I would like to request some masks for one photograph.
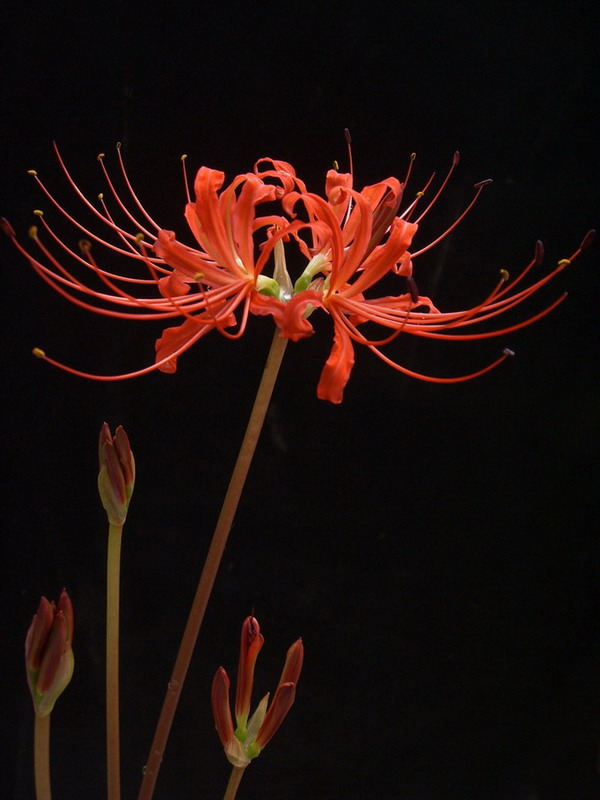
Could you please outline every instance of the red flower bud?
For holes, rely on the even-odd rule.
[[[73,625],[73,609],[67,593],[63,588],[58,606],[42,597],[37,612],[33,618],[27,634],[25,649],[25,655],[27,678],[36,714],[41,717],[47,716],[52,710],[56,701],[71,680],[74,667],[74,659],[72,649]]]
[[[113,436],[107,423],[103,423],[99,438],[99,465],[98,486],[102,504],[106,511],[110,525],[122,525],[125,521],[129,504],[133,491],[135,479],[135,463],[127,435],[123,427],[119,426]]]

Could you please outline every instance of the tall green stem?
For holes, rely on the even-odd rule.
[[[49,755],[50,721],[51,713],[44,717],[39,717],[36,713],[35,717],[34,734],[34,769],[36,800],[51,800],[51,789],[50,778]]]
[[[244,773],[245,767],[236,767],[234,766],[231,773],[223,800],[235,800],[236,795]]]
[[[138,800],[148,800],[152,797],[167,740],[190,662],[208,602],[259,437],[288,340],[280,338],[278,329],[273,339],[246,431],[216,526],[189,615],[160,715],[143,777]]]
[[[120,557],[122,533],[122,526],[111,524],[109,528],[107,564],[107,603],[106,626],[106,692],[107,774],[108,800],[120,800],[120,756],[119,713],[119,635]]]

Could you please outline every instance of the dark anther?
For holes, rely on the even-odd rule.
[[[534,257],[534,261],[536,266],[540,266],[543,260],[544,256],[544,246],[542,242],[538,240],[535,246]]]
[[[6,235],[11,236],[17,236],[12,226],[6,218],[0,218],[0,227]]]
[[[413,303],[417,304],[419,301],[419,293],[417,285],[413,277],[409,276],[405,278],[407,290],[411,297]]]
[[[584,250],[591,245],[594,239],[596,233],[594,229],[590,229],[586,234],[580,246],[580,250]]]

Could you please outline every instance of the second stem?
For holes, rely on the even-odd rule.
[[[183,685],[216,576],[261,431],[288,340],[279,336],[279,330],[276,330],[271,346],[244,437],[225,497],[192,605],[161,711],[137,800],[151,800],[164,751]]]

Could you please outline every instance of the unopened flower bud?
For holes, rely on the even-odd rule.
[[[37,612],[33,618],[26,637],[25,656],[27,678],[36,714],[40,717],[44,717],[51,713],[56,701],[71,680],[74,667],[74,658],[72,650],[73,624],[73,609],[67,592],[63,588],[57,608],[54,602],[49,602],[45,597],[41,598]]]
[[[99,464],[98,487],[102,504],[106,511],[110,525],[124,525],[129,504],[133,491],[135,479],[135,464],[128,437],[123,427],[119,425],[113,437],[108,423],[104,423],[100,432],[99,441]]]

